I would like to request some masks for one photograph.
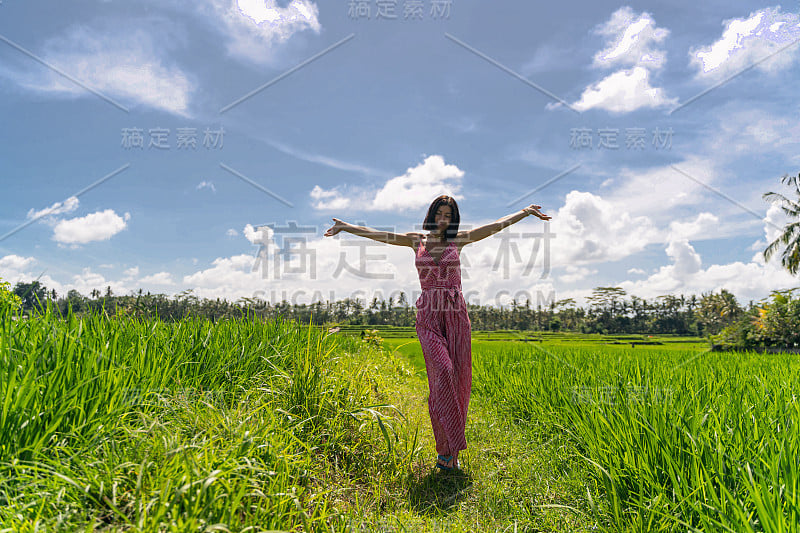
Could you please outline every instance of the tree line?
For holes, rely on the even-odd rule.
[[[724,289],[700,295],[665,295],[650,300],[627,294],[621,287],[595,287],[585,306],[578,306],[574,299],[564,299],[533,307],[528,299],[524,303],[514,300],[502,307],[470,305],[468,311],[474,330],[511,330],[566,331],[589,333],[640,333],[694,335],[700,336],[718,333],[758,305],[751,302],[747,309],[741,306],[733,294]],[[222,299],[197,298],[190,289],[171,297],[164,294],[139,293],[130,295],[115,295],[109,286],[103,293],[95,288],[88,297],[73,289],[63,296],[36,281],[28,283],[18,282],[11,291],[21,300],[20,310],[24,313],[43,309],[49,301],[63,316],[71,309],[73,313],[100,312],[114,316],[154,317],[168,322],[194,316],[215,320],[251,316],[269,319],[279,316],[304,323],[325,324],[415,326],[415,309],[402,292],[397,300],[391,297],[387,300],[374,298],[367,304],[365,300],[352,298],[308,304],[295,304],[285,301],[272,303],[255,298],[241,298],[233,302]]]

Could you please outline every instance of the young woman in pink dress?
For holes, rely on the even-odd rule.
[[[458,468],[458,452],[467,448],[465,429],[471,386],[471,325],[461,287],[460,251],[466,245],[481,240],[530,215],[546,220],[552,219],[539,211],[542,206],[532,205],[489,224],[471,230],[459,231],[460,216],[456,200],[449,196],[443,195],[436,198],[430,206],[423,224],[423,230],[430,231],[427,235],[415,232],[393,233],[349,224],[333,217],[334,225],[326,231],[325,236],[332,236],[344,231],[389,244],[412,247],[416,254],[415,264],[419,276],[422,292],[416,302],[416,329],[425,360],[429,388],[428,407],[438,455],[437,467],[448,471]]]

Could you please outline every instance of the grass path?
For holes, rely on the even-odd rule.
[[[418,342],[404,345],[395,354],[398,371],[383,383],[387,399],[391,399],[408,420],[405,440],[418,443],[411,472],[406,479],[384,487],[381,494],[363,495],[360,501],[364,521],[356,531],[591,531],[595,521],[591,518],[585,489],[586,473],[563,433],[553,428],[537,427],[532,421],[519,425],[490,405],[490,399],[472,394],[467,429],[468,449],[460,453],[462,473],[446,474],[435,468],[435,445],[427,408],[427,380]]]

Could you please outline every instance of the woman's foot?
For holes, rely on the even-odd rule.
[[[450,456],[438,455],[438,460],[435,466],[444,471],[452,471],[458,468],[457,459],[451,455]]]

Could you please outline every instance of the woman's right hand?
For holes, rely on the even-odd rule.
[[[348,224],[338,219],[332,218],[334,225],[327,230],[324,234],[324,236],[334,236],[345,228]]]
[[[532,204],[522,210],[528,215],[533,215],[543,220],[549,220],[553,218],[540,212],[541,206]]]

